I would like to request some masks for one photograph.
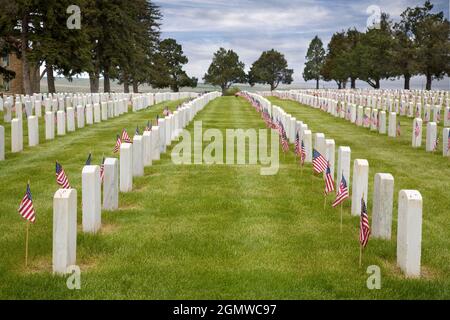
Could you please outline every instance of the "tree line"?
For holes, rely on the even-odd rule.
[[[48,89],[51,94],[55,92],[55,74],[71,79],[80,74],[89,74],[91,92],[98,92],[103,77],[104,92],[111,92],[111,81],[116,80],[123,85],[124,92],[129,92],[131,86],[134,92],[138,92],[140,84],[148,84],[155,88],[164,88],[169,87],[176,92],[182,87],[196,87],[198,80],[187,75],[182,67],[189,62],[180,45],[173,39],[161,39],[160,30],[162,15],[159,7],[149,0],[27,0],[0,0],[0,55],[14,54],[22,60],[24,92],[31,95],[35,90],[31,77],[31,69],[45,67],[39,78],[47,77]],[[79,9],[79,28],[73,28],[69,26],[70,19],[77,19],[75,9],[73,18],[68,12],[68,8],[75,4]],[[0,73],[7,81],[17,76],[13,71],[0,67]]]
[[[334,33],[325,52],[321,39],[317,36],[312,40],[308,48],[303,76],[305,81],[316,80],[316,88],[319,88],[319,80],[335,81],[339,89],[347,87],[350,82],[350,88],[355,88],[357,79],[364,81],[374,88],[379,90],[381,79],[404,78],[404,89],[410,89],[410,81],[413,76],[422,75],[426,77],[426,90],[431,90],[433,80],[439,80],[450,73],[450,24],[442,12],[433,13],[433,5],[427,0],[423,6],[409,7],[401,14],[401,18],[399,22],[394,23],[386,13],[382,13],[378,23],[371,27],[365,32],[361,32],[353,28],[340,32]]]

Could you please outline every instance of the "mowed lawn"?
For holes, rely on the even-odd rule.
[[[66,279],[51,274],[52,234],[52,197],[57,188],[55,183],[54,162],[57,158],[64,167],[72,184],[78,191],[78,224],[81,225],[81,171],[90,150],[93,154],[95,163],[100,163],[102,155],[111,156],[116,134],[125,126],[131,135],[138,124],[142,129],[146,122],[162,112],[163,104],[88,128],[16,155],[7,154],[8,160],[0,163],[0,298],[7,299],[317,299],[421,299],[450,297],[450,240],[449,159],[410,148],[409,137],[392,140],[333,118],[322,112],[292,102],[273,99],[276,103],[310,126],[313,132],[324,132],[327,137],[336,139],[336,145],[352,146],[352,158],[366,158],[370,164],[370,196],[372,192],[373,175],[377,172],[391,172],[396,180],[396,193],[404,188],[421,190],[424,200],[423,261],[424,278],[417,280],[406,279],[396,266],[396,241],[371,240],[363,258],[363,268],[359,268],[358,219],[349,215],[349,202],[345,207],[343,233],[339,233],[339,212],[330,208],[323,210],[323,178],[312,176],[311,166],[307,165],[302,173],[292,152],[286,156],[280,155],[281,166],[277,176],[260,176],[260,166],[216,165],[173,165],[169,150],[161,160],[146,168],[144,177],[134,179],[134,192],[120,195],[118,212],[102,212],[102,231],[96,235],[78,234],[77,264],[81,267],[81,290],[67,290]],[[241,98],[223,97],[211,102],[195,119],[203,121],[203,129],[264,128],[261,118],[249,104]],[[38,220],[30,229],[30,267],[24,268],[25,224],[16,211],[30,178]],[[379,265],[382,273],[382,290],[368,290],[366,268],[370,265]],[[396,233],[396,212],[395,208],[394,237]],[[168,103],[173,110],[177,103]],[[188,129],[194,131],[192,122]]]

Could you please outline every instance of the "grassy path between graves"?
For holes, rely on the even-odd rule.
[[[372,172],[392,172],[396,179],[396,192],[401,188],[418,188],[424,196],[424,232],[423,259],[425,278],[420,280],[406,280],[396,267],[395,242],[371,241],[364,257],[364,265],[379,265],[382,271],[382,290],[367,290],[365,268],[359,270],[358,219],[350,216],[347,202],[342,235],[339,231],[339,213],[329,208],[323,209],[323,182],[321,178],[312,178],[310,165],[306,167],[302,175],[292,153],[284,158],[282,154],[279,174],[272,176],[260,176],[260,166],[195,165],[177,166],[171,163],[170,151],[151,167],[145,168],[145,177],[134,179],[134,192],[120,195],[120,211],[102,214],[102,231],[96,235],[78,234],[77,262],[81,269],[82,290],[68,291],[64,278],[51,276],[52,216],[52,196],[56,188],[54,180],[54,159],[60,160],[76,188],[80,190],[82,166],[90,149],[94,154],[94,162],[101,162],[101,152],[110,157],[116,133],[125,125],[131,134],[138,122],[142,126],[162,110],[162,106],[109,121],[38,147],[34,152],[27,150],[20,156],[9,157],[0,167],[2,190],[0,194],[0,299],[59,299],[274,299],[449,298],[450,250],[448,190],[450,186],[450,177],[445,177],[448,163],[439,157],[411,149],[404,140],[392,141],[342,121],[333,121],[324,113],[289,102],[274,100],[288,112],[307,123],[315,133],[320,131],[336,139],[336,145],[351,145],[354,158],[368,158]],[[224,97],[212,101],[195,119],[203,121],[203,128],[264,128],[263,123],[256,111],[242,98]],[[30,175],[38,218],[36,225],[31,228],[30,267],[27,271],[23,265],[25,227],[16,211]],[[77,223],[81,223],[80,192]],[[193,132],[193,123],[187,128]]]

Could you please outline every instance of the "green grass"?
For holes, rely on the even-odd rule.
[[[77,263],[82,269],[82,289],[78,291],[67,290],[65,279],[51,275],[52,225],[52,197],[57,188],[54,176],[54,159],[61,161],[73,186],[79,190],[78,224],[81,224],[81,171],[89,150],[93,152],[94,162],[100,163],[103,153],[109,157],[115,141],[115,134],[125,126],[132,134],[137,124],[144,126],[146,121],[162,111],[163,105],[96,125],[16,155],[7,154],[7,161],[0,163],[0,178],[2,182],[0,197],[0,298],[7,299],[323,299],[421,299],[450,297],[450,236],[448,191],[450,183],[448,159],[413,149],[408,145],[409,135],[393,140],[354,126],[342,120],[335,120],[325,113],[292,102],[273,99],[276,103],[309,125],[313,132],[321,132],[336,140],[336,145],[352,146],[352,158],[367,158],[370,164],[370,190],[374,172],[391,172],[396,179],[396,193],[405,187],[421,190],[424,200],[423,263],[425,277],[417,280],[405,279],[396,266],[395,241],[371,240],[363,258],[364,267],[376,264],[382,268],[382,290],[367,290],[365,268],[359,268],[358,219],[350,216],[348,202],[345,207],[343,233],[339,234],[339,213],[331,208],[323,209],[323,180],[311,175],[311,167],[307,166],[302,174],[292,153],[281,158],[280,172],[274,176],[260,176],[260,166],[194,165],[176,166],[171,163],[170,151],[152,166],[146,168],[144,177],[134,179],[134,192],[120,195],[118,212],[102,212],[103,231],[96,235],[78,234]],[[263,122],[254,109],[242,98],[224,97],[212,101],[195,119],[203,121],[203,128],[263,128]],[[24,268],[24,247],[25,225],[16,211],[29,177],[31,181],[38,221],[30,230],[30,268]]]

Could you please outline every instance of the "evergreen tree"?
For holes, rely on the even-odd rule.
[[[303,73],[303,77],[305,81],[316,80],[316,89],[319,89],[319,81],[321,78],[321,72],[323,65],[325,61],[325,51],[323,47],[323,43],[321,39],[316,35],[311,42],[308,49],[306,57],[305,67]]]

